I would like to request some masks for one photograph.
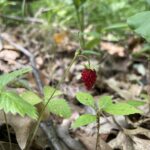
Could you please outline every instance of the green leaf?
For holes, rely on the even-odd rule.
[[[0,89],[1,89],[5,86],[10,82],[14,80],[20,76],[26,73],[31,71],[32,70],[31,67],[25,67],[27,68],[23,68],[16,71],[10,72],[12,73],[7,73],[0,76]]]
[[[16,114],[17,113],[23,117],[26,115],[27,115],[32,118],[35,119],[37,118],[37,112],[35,107],[28,103],[17,94],[13,92],[2,92],[0,96],[0,109],[3,109],[6,113],[11,112],[12,114]]]
[[[108,106],[104,108],[104,111],[110,114],[115,115],[127,115],[137,113],[141,113],[143,112],[130,105],[126,103],[117,103],[115,104],[108,105]]]
[[[85,48],[90,49],[96,46],[100,43],[100,39],[98,38],[91,38],[93,39],[88,40],[85,45]],[[91,54],[92,55],[96,55],[98,56],[102,55],[98,52],[93,51]],[[84,54],[90,55],[90,53],[88,52]]]
[[[96,121],[96,116],[94,115],[89,114],[85,114],[81,116],[76,120],[75,121],[72,125],[71,127],[73,128],[77,128],[82,126],[87,125]]]
[[[73,0],[74,6],[75,4],[76,9],[79,9],[82,4],[86,2],[86,0]]]
[[[82,92],[78,92],[76,95],[77,100],[81,103],[88,106],[94,107],[94,100],[93,96],[87,93]]]
[[[53,92],[54,94],[52,98],[56,96],[62,95],[62,92],[58,90],[57,90],[54,88],[49,86],[46,86],[44,87],[44,98],[45,98],[45,100],[48,100],[52,96]],[[54,91],[55,91],[55,94]],[[56,91],[55,91],[56,90]]]
[[[143,12],[137,13],[137,14],[128,18],[127,22],[130,27],[134,29],[135,32],[140,35],[144,38],[149,42],[150,42],[150,11],[145,11]]]
[[[129,26],[125,23],[117,23],[112,25],[111,25],[105,28],[106,30],[117,29],[123,28],[127,28]]]
[[[81,53],[81,54],[86,55],[86,54],[89,55],[95,55],[100,56],[100,53],[93,50],[83,50]]]
[[[50,100],[50,101],[48,105],[48,108],[50,112],[60,116],[61,117],[67,118],[71,116],[71,110],[67,102],[65,101],[67,100],[61,99],[54,99]]]
[[[43,101],[42,100],[38,95],[37,96],[34,92],[30,91],[26,91],[20,94],[20,96],[26,101],[32,105],[35,105]]]
[[[130,100],[126,102],[128,103],[127,104],[131,105],[135,107],[141,106],[145,104],[146,102],[134,100]]]
[[[107,107],[107,106],[112,104],[112,98],[109,96],[101,96],[98,102],[98,105],[99,109],[103,109]]]

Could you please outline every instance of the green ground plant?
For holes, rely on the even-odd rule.
[[[135,107],[137,107],[145,104],[145,102],[132,100],[129,100],[125,102],[121,102],[113,103],[111,96],[106,95],[100,97],[97,103],[96,102],[91,94],[84,92],[80,92],[76,94],[76,96],[77,100],[84,105],[88,106],[95,110],[95,115],[91,114],[84,114],[79,117],[72,125],[72,128],[76,128],[87,125],[94,122],[97,122],[97,138],[96,143],[95,150],[100,150],[99,136],[100,128],[100,116],[101,116],[103,112],[107,113],[111,115],[128,115],[137,113],[141,113],[143,112]]]

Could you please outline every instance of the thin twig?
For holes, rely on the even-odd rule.
[[[6,125],[8,137],[9,142],[10,150],[12,150],[11,138],[9,129],[8,124],[6,113],[3,111],[3,113]]]
[[[49,144],[53,146],[53,149],[58,150],[62,150],[62,146],[63,147],[65,147],[63,149],[68,150],[68,149],[64,144],[62,145],[58,138],[54,138],[53,136],[54,134],[57,135],[56,131],[54,130],[52,129],[54,128],[51,129],[53,123],[51,122],[53,121],[49,122],[49,121],[45,123],[41,123],[40,126],[42,129],[46,134],[48,138],[48,139],[52,139]],[[50,123],[50,127],[49,125]],[[59,143],[61,144],[58,144]]]
[[[100,141],[100,132],[99,134],[100,130],[100,111],[97,111],[97,132],[96,145],[95,150],[101,150],[101,147],[100,144],[101,146]]]

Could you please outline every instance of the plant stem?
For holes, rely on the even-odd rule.
[[[26,0],[23,0],[22,5],[22,14],[24,18],[25,15],[25,10]]]
[[[79,57],[81,57],[85,58],[88,62],[89,68],[91,66],[90,63],[89,57],[83,55],[79,55]]]
[[[57,89],[64,80],[65,80],[66,76],[68,76],[69,71],[71,67],[76,60],[79,54],[80,54],[80,50],[76,50],[78,51],[75,53],[75,55],[70,64],[66,70],[64,74],[61,79],[56,86],[56,88],[55,89],[46,103],[43,108],[37,121],[37,123],[29,139],[30,139],[30,141],[28,140],[30,142],[27,142],[27,148],[26,146],[25,150],[29,150],[30,147],[33,141],[38,129],[43,116],[45,110],[48,104],[54,95],[57,90]]]
[[[84,6],[82,6],[81,10],[81,14],[80,25],[81,39],[81,46],[84,50],[85,47],[85,43],[84,34]]]
[[[9,142],[10,150],[12,150],[11,138],[9,129],[8,124],[6,113],[3,111],[5,121],[7,130],[8,138]]]
[[[84,28],[84,6],[81,6],[81,11],[79,6],[78,8],[74,2],[75,10],[76,8],[77,21],[79,25],[79,29],[80,31],[79,35],[80,43],[81,48],[84,49],[85,47],[84,31],[85,26]]]
[[[100,129],[100,111],[98,109],[97,114],[97,132],[96,145],[95,150],[101,150],[101,147],[100,144],[101,146],[100,141],[100,133],[99,135]]]

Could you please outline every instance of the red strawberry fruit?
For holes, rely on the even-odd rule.
[[[96,73],[96,71],[91,69],[86,68],[82,70],[82,77],[81,78],[84,83],[87,90],[90,90],[93,86],[96,81],[96,76],[97,78]]]

